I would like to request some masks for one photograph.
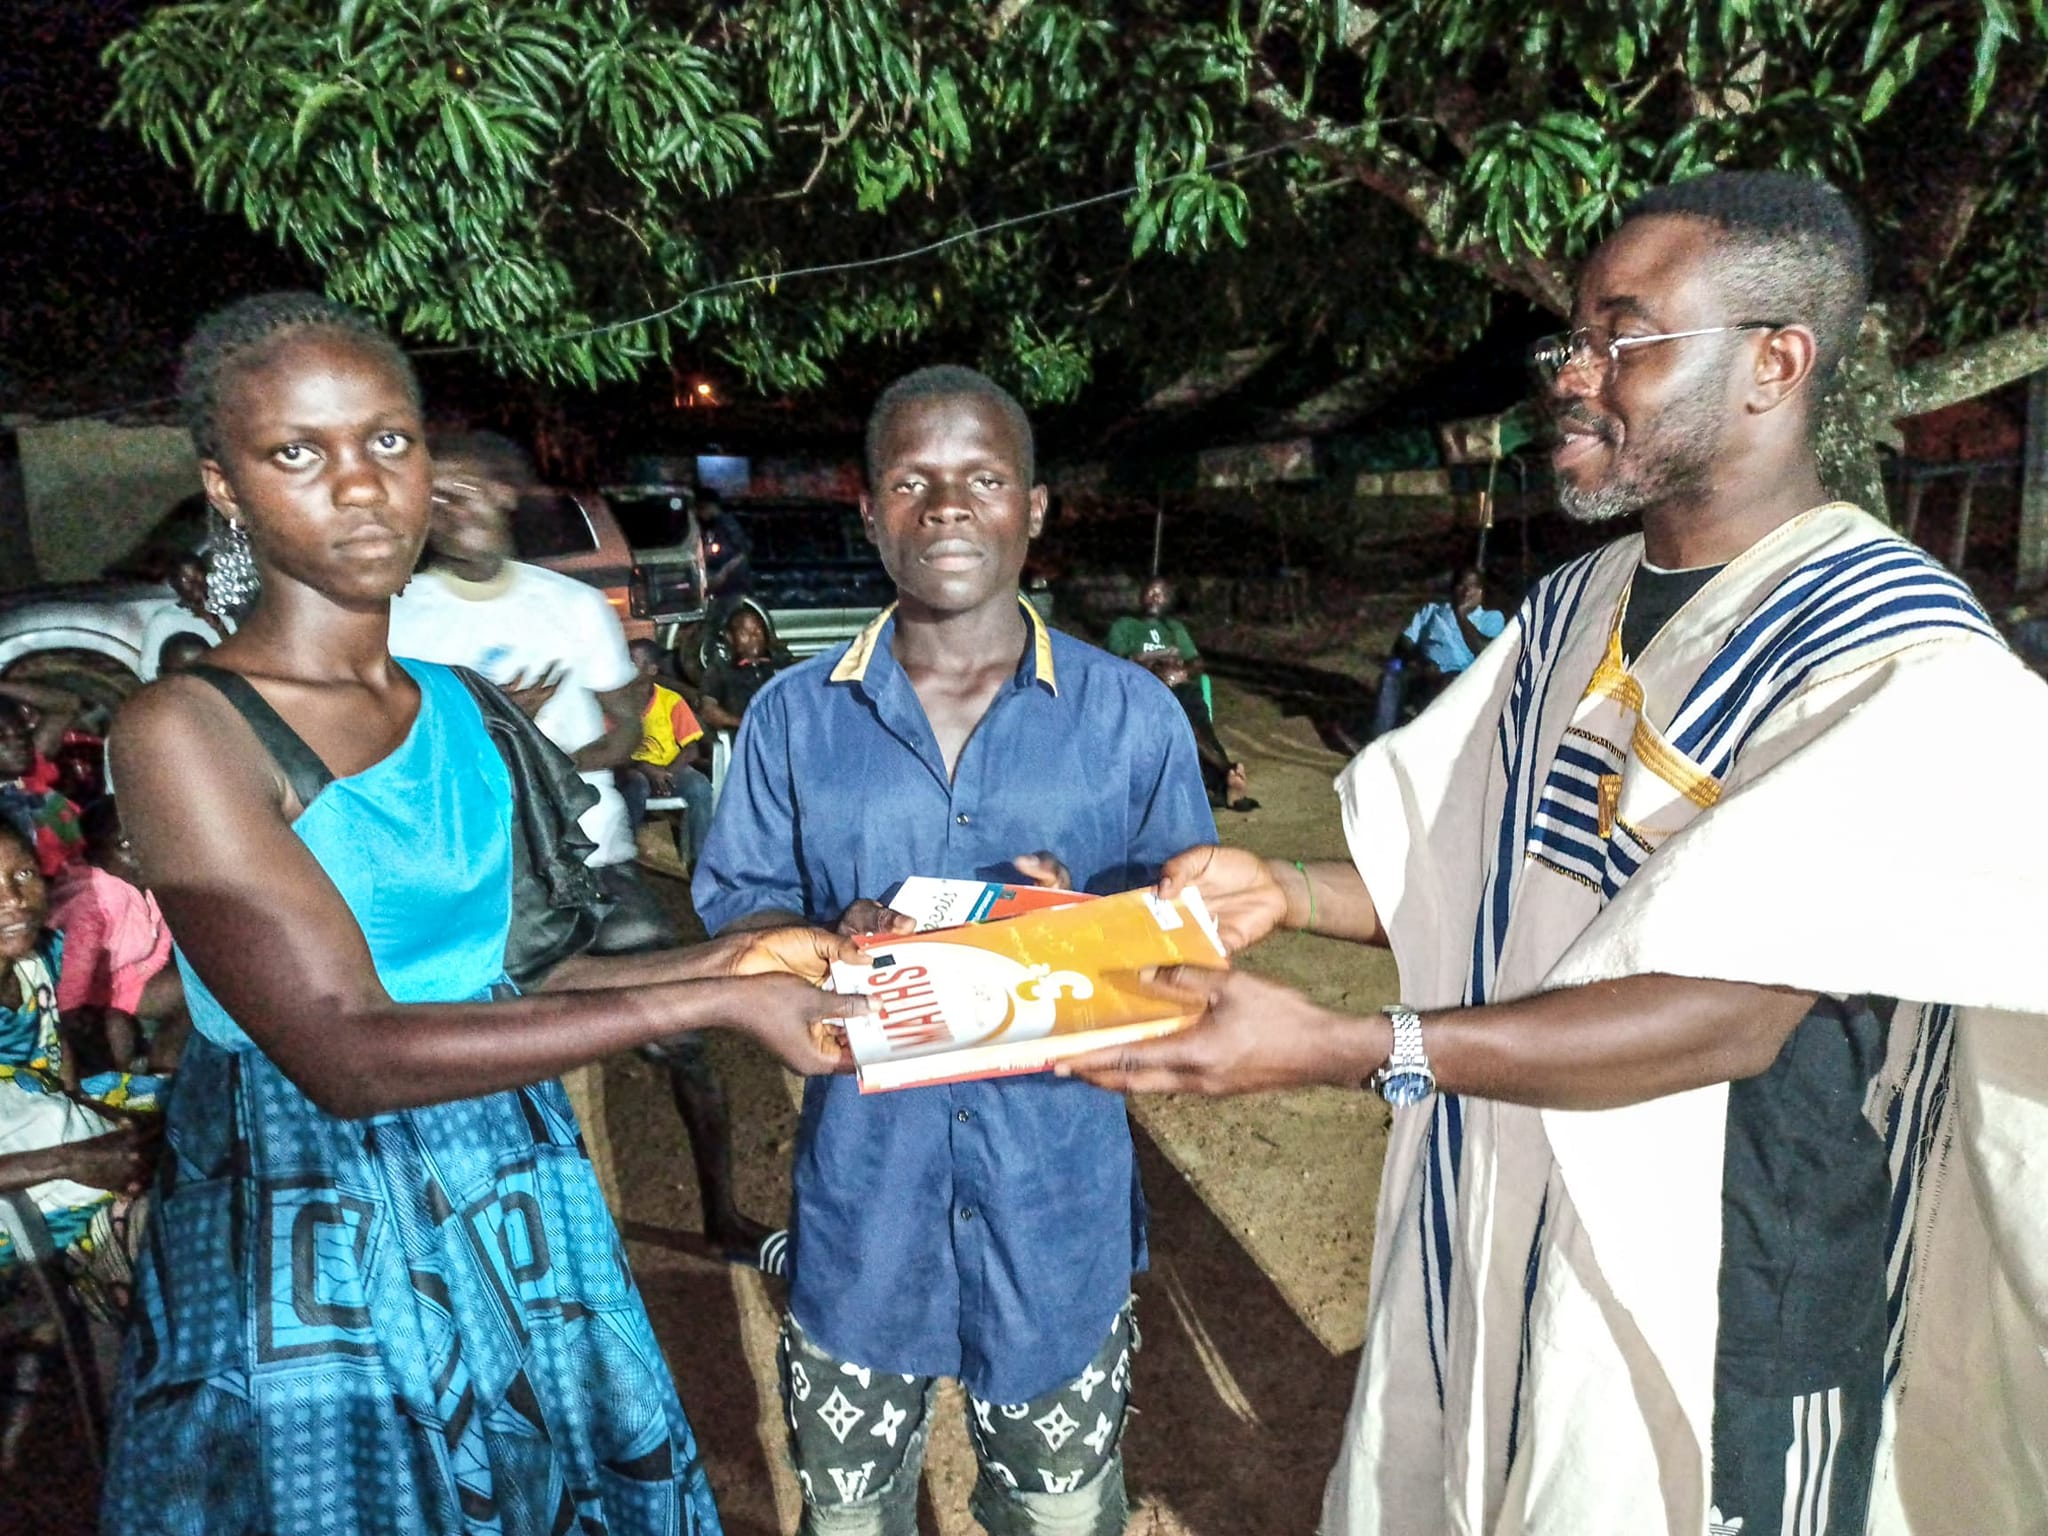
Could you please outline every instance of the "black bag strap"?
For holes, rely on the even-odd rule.
[[[189,675],[202,679],[218,690],[243,718],[283,774],[303,812],[335,777],[316,753],[243,676],[212,664],[195,664],[186,669]]]

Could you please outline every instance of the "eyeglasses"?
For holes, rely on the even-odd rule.
[[[1555,382],[1568,368],[1596,366],[1596,358],[1602,374],[1616,366],[1626,352],[1649,345],[1707,335],[1784,328],[1789,322],[1759,320],[1659,334],[1610,336],[1602,343],[1594,329],[1587,326],[1541,338],[1531,346],[1528,355],[1530,365],[1544,383]]]

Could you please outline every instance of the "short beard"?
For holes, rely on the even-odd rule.
[[[1703,392],[1681,397],[1650,421],[1641,436],[1637,462],[1618,457],[1610,474],[1591,490],[1581,490],[1567,481],[1559,482],[1559,507],[1571,521],[1588,524],[1604,522],[1666,503],[1697,499],[1709,489],[1723,430],[1719,400]]]

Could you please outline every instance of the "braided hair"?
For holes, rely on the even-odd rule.
[[[336,332],[379,356],[399,374],[416,409],[423,405],[419,383],[407,354],[374,319],[362,312],[310,291],[274,291],[239,300],[205,316],[183,348],[176,386],[182,414],[201,458],[218,459],[223,448],[220,414],[225,385],[243,369],[263,359],[280,340],[293,333],[311,331]]]

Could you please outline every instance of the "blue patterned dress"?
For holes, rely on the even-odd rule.
[[[195,1029],[170,1098],[168,1143],[124,1357],[102,1519],[105,1532],[206,1536],[602,1532],[716,1536],[719,1526],[698,1454],[565,1096],[556,1082],[350,1122],[318,1110],[231,1020],[180,954]],[[405,662],[423,689],[418,722],[388,759],[326,787],[294,827],[354,912],[390,996],[411,1003],[484,999],[501,980],[510,902],[510,784],[501,759],[461,681],[444,668]]]

